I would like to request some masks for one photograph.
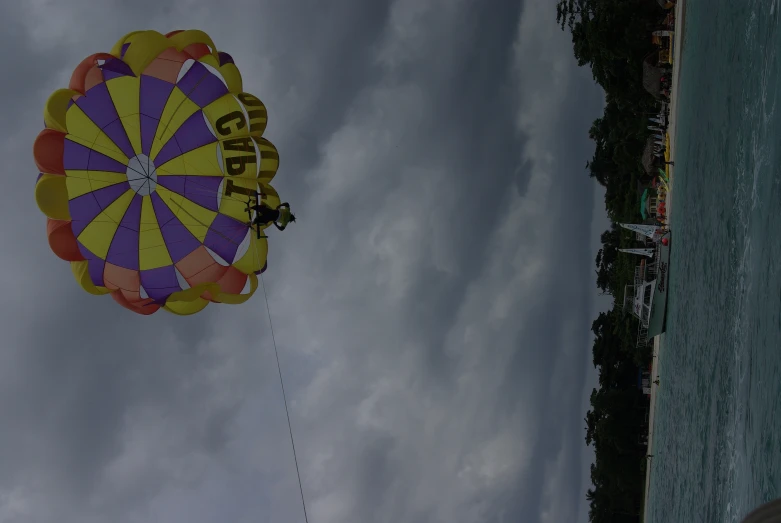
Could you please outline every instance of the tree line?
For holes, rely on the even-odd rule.
[[[594,447],[596,459],[591,468],[592,487],[587,494],[590,521],[594,523],[631,523],[641,521],[647,459],[647,398],[638,387],[638,370],[648,368],[653,353],[649,346],[636,347],[638,321],[623,311],[623,287],[633,280],[637,256],[618,252],[619,248],[638,247],[633,234],[619,227],[618,222],[637,223],[640,219],[638,181],[646,177],[641,159],[649,133],[648,116],[659,112],[658,102],[643,88],[643,59],[656,48],[651,39],[651,32],[658,29],[667,13],[656,0],[558,0],[557,21],[562,29],[571,31],[574,54],[580,66],[590,66],[594,79],[604,90],[606,103],[603,115],[595,120],[589,130],[589,136],[595,143],[594,156],[585,166],[590,176],[606,189],[605,207],[612,224],[601,236],[602,247],[596,257],[596,284],[601,292],[615,297],[613,309],[599,314],[591,326],[594,336],[593,363],[599,372],[599,385],[591,393],[591,407],[585,415],[586,443]]]

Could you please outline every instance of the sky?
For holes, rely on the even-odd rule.
[[[282,161],[274,185],[299,219],[282,233],[272,230],[265,284],[285,386],[310,523],[584,522],[591,450],[585,446],[584,416],[596,377],[591,360],[591,324],[603,302],[598,302],[593,268],[599,233],[607,227],[602,193],[584,169],[594,150],[586,132],[604,103],[588,69],[576,67],[570,36],[555,23],[555,1],[381,0],[236,0],[222,4],[200,0],[29,0],[0,3],[2,146],[5,175],[18,190],[3,192],[1,271],[6,303],[0,324],[4,337],[0,358],[0,523],[304,522],[303,513],[263,291],[242,306],[214,305],[191,317],[133,315],[106,297],[88,295],[74,282],[69,266],[51,253],[33,193],[37,171],[31,154],[48,94],[66,85],[76,64],[134,30],[202,29],[235,60],[248,90],[269,108],[266,135],[277,147]]]

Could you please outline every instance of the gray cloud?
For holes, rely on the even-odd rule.
[[[202,28],[237,60],[247,89],[269,106],[268,135],[283,158],[275,187],[293,206],[300,221],[272,238],[267,285],[309,511],[312,522],[563,521],[582,516],[583,396],[591,356],[587,332],[593,311],[592,232],[593,187],[582,167],[592,148],[585,133],[602,102],[587,73],[574,67],[568,35],[555,26],[555,10],[549,2],[502,2],[489,9],[477,1],[329,2],[234,2],[218,10],[209,2],[75,2],[55,5],[39,0],[17,6],[3,5],[6,43],[17,50],[5,67],[15,71],[2,88],[6,121],[2,144],[8,177],[18,177],[22,191],[5,191],[3,234],[22,254],[4,250],[1,260],[8,303],[2,326],[6,343],[0,355],[0,464],[0,521],[126,522],[299,521],[302,513],[262,292],[245,305],[213,307],[194,317],[136,317],[107,299],[86,295],[73,283],[68,266],[48,252],[41,218],[30,196],[36,173],[29,153],[46,95],[65,84],[74,65],[91,53],[108,49],[120,36],[134,29]]]

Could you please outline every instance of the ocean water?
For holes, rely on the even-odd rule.
[[[781,496],[781,111],[778,104],[781,93],[781,0],[687,0],[685,44],[683,48],[675,167],[668,331],[663,338],[648,514],[648,522],[736,522],[760,503]]]

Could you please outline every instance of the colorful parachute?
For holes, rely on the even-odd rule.
[[[197,29],[161,34],[155,31],[132,32],[119,40],[110,53],[97,53],[85,59],[74,71],[68,89],[55,90],[45,106],[45,128],[36,139],[33,150],[39,174],[35,192],[38,206],[46,216],[49,243],[56,256],[70,262],[75,278],[86,291],[94,295],[110,294],[115,301],[134,312],[149,315],[161,308],[180,315],[198,313],[209,303],[243,303],[257,290],[258,275],[266,269],[267,239],[250,227],[247,205],[256,190],[273,209],[281,201],[270,183],[280,163],[275,146],[262,136],[267,122],[267,110],[259,99],[243,90],[241,76],[230,55],[217,51],[210,37]]]

